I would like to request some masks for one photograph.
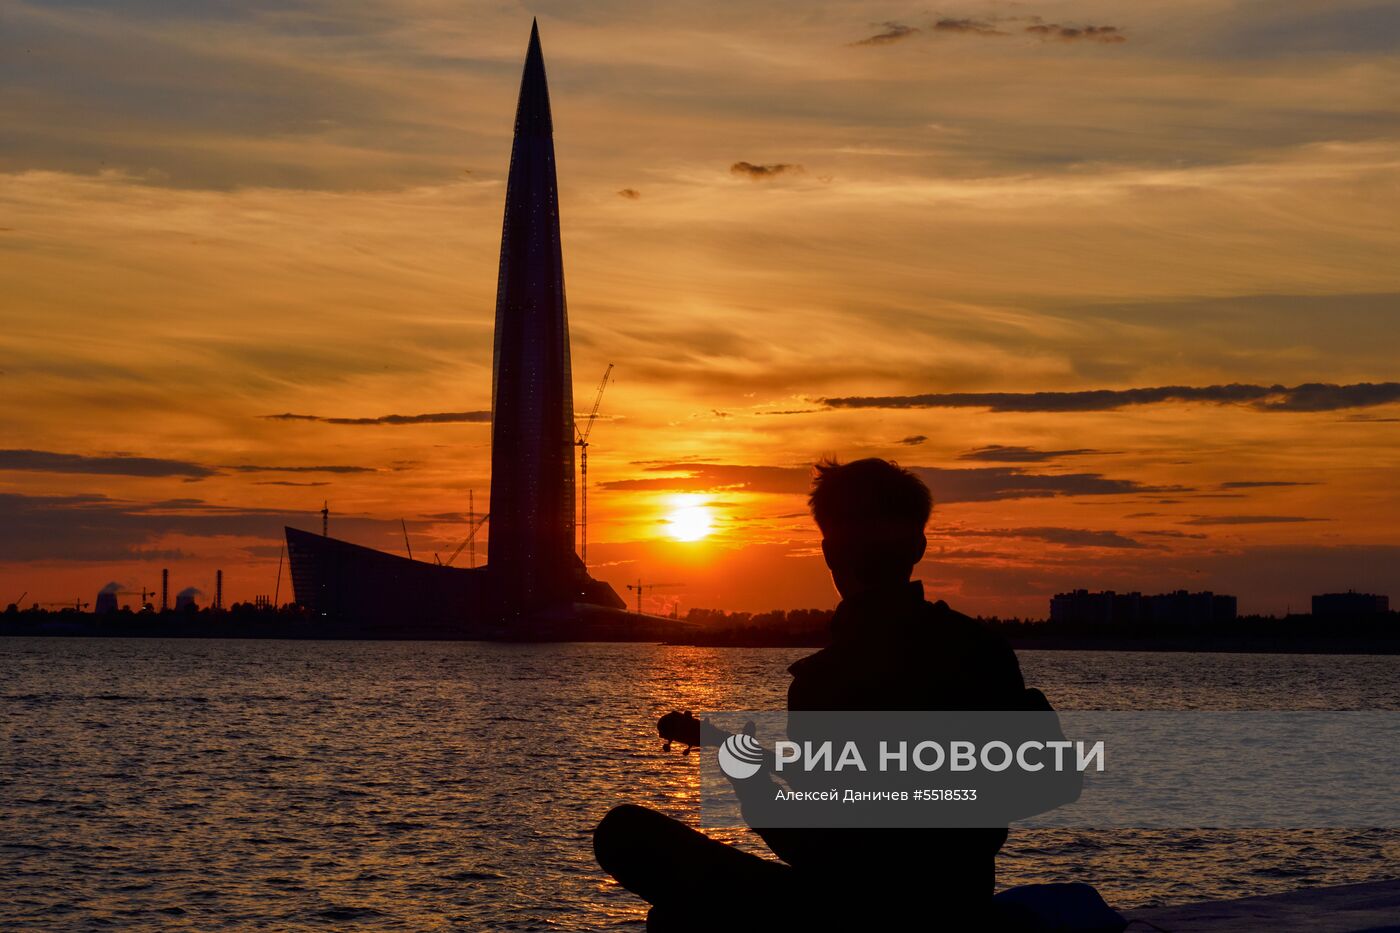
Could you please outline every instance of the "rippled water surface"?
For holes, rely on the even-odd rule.
[[[641,930],[644,906],[604,878],[592,862],[589,833],[596,820],[618,801],[642,802],[693,821],[694,762],[659,748],[653,719],[668,708],[782,708],[788,664],[804,650],[704,649],[633,645],[25,639],[0,640],[0,929],[85,930],[94,929]],[[999,861],[999,883],[1088,879],[1120,908],[1394,877],[1400,855],[1400,831],[1222,832],[1014,831]],[[1400,709],[1400,657],[1020,652],[1027,678],[1063,709]],[[743,832],[732,831],[724,838],[753,847]]]

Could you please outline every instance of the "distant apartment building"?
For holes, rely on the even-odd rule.
[[[1381,614],[1389,611],[1389,596],[1355,592],[1350,590],[1344,593],[1333,593],[1314,595],[1312,599],[1312,615],[1317,616],[1352,616]]]
[[[1092,592],[1080,589],[1067,593],[1056,594],[1050,601],[1050,621],[1055,622],[1082,623],[1114,625],[1163,624],[1208,624],[1234,621],[1237,613],[1237,597],[1207,591],[1195,593],[1180,590],[1164,594],[1144,595],[1139,592],[1119,593],[1112,591]]]
[[[1078,589],[1068,593],[1055,594],[1050,601],[1050,622],[1061,622],[1120,624],[1133,623],[1141,618],[1142,594],[1137,592],[1120,594],[1113,591],[1091,592],[1085,589]]]

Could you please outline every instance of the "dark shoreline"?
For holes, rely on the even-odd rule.
[[[1211,641],[1162,639],[1147,641],[1124,639],[1067,638],[1053,641],[1046,639],[1009,639],[1016,650],[1068,650],[1218,653],[1375,655],[1400,655],[1400,639],[1381,642],[1345,639],[1327,640],[1321,639],[1287,640],[1275,639],[1249,640],[1226,638]]]
[[[675,629],[667,630],[664,619],[643,616],[635,629],[623,630],[615,626],[573,631],[470,631],[439,625],[350,625],[303,619],[271,621],[224,618],[171,619],[167,618],[103,620],[73,614],[65,618],[17,621],[0,617],[0,637],[143,638],[342,641],[488,641],[522,643],[648,643],[682,647],[725,648],[820,648],[828,642],[818,633],[782,636],[777,633],[737,632],[687,632],[677,639]],[[1208,633],[1040,633],[1030,636],[993,625],[1015,649],[1147,652],[1371,655],[1400,655],[1400,630],[1374,635],[1345,634],[1330,636],[1299,632],[1261,634],[1232,632]]]
[[[985,628],[998,634],[1018,650],[1067,650],[1227,653],[1359,654],[1388,655],[1400,654],[1400,614],[1388,613],[1380,615],[1341,617],[1294,615],[1281,618],[1251,616],[1218,623],[1156,623],[1144,624],[978,619]],[[826,626],[784,631],[751,625],[697,629],[669,639],[667,643],[709,647],[821,647],[827,643]]]
[[[1015,650],[1039,650],[1206,653],[1364,655],[1400,655],[1400,638],[1382,640],[1340,639],[1300,639],[1224,637],[1218,638],[1154,638],[1062,636],[1039,638],[1007,638]],[[817,641],[733,641],[713,639],[667,640],[667,645],[718,648],[749,647],[790,647],[819,648],[826,643]]]

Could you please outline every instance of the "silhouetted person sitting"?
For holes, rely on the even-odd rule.
[[[922,930],[979,930],[1000,928],[991,915],[995,856],[1008,835],[1006,829],[755,829],[782,863],[729,847],[655,811],[625,804],[612,810],[595,830],[594,845],[599,864],[622,884],[654,905],[648,917],[648,930],[740,930],[886,929],[871,922],[917,917]],[[1038,691],[1026,691],[1016,655],[1003,640],[941,601],[930,603],[911,574],[926,551],[925,528],[933,505],[928,489],[915,475],[883,459],[865,459],[842,465],[829,461],[817,465],[809,504],[822,536],[822,551],[841,599],[831,625],[831,645],[790,665],[789,710],[1010,710],[1050,708]]]

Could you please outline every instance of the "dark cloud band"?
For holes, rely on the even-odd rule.
[[[1089,547],[1123,549],[1140,549],[1148,546],[1117,532],[1108,530],[1092,530],[1058,527],[1024,527],[1022,528],[940,530],[940,536],[959,537],[1015,538],[1040,541],[1070,547]]]
[[[267,420],[304,421],[338,425],[400,425],[456,423],[489,423],[491,419],[491,411],[468,411],[466,412],[446,412],[411,415],[392,414],[374,417],[332,417],[308,414],[286,413],[260,416]]]
[[[378,472],[370,467],[347,465],[317,465],[301,466],[245,464],[221,466],[212,466],[189,461],[160,458],[140,457],[122,454],[95,456],[26,449],[0,449],[0,470],[122,476],[201,479],[226,471],[241,473],[312,473],[353,474]]]
[[[211,467],[187,461],[122,455],[92,456],[26,449],[0,449],[0,470],[150,477],[184,477],[197,479],[211,476],[217,471]]]
[[[1247,406],[1255,410],[1270,412],[1318,412],[1377,406],[1400,401],[1400,382],[1344,384],[1307,383],[1292,387],[1233,384],[1201,387],[1173,386],[1115,390],[1110,389],[1019,393],[936,393],[904,396],[863,396],[821,398],[816,401],[831,409],[861,408],[904,409],[944,408],[983,408],[995,412],[1064,412],[1109,411],[1131,406],[1173,402]]]
[[[7,532],[0,536],[0,561],[115,561],[148,560],[164,554],[190,555],[164,549],[166,536],[201,538],[241,537],[277,543],[285,525],[319,528],[319,517],[314,511],[302,512],[223,505],[187,498],[150,502],[124,501],[97,494],[46,496],[0,493],[0,524]],[[344,514],[336,519],[337,534],[372,544],[389,541],[401,533],[399,521]]]
[[[1184,525],[1201,526],[1247,525],[1270,524],[1285,524],[1324,521],[1326,520],[1312,517],[1277,515],[1218,515],[1214,516],[1199,516],[1180,522]]]
[[[1099,453],[1096,450],[1085,448],[1050,450],[1044,450],[1023,446],[991,445],[968,451],[959,455],[958,460],[1011,463],[1026,462],[1045,462],[1065,457]]]
[[[225,468],[236,472],[251,473],[273,472],[278,473],[321,473],[344,474],[373,473],[378,471],[370,467],[347,465],[282,466],[274,465],[233,465]]]

